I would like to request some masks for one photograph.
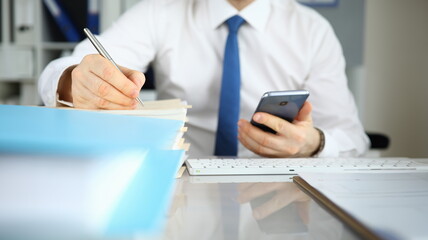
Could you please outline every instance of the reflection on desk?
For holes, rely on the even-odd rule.
[[[208,183],[192,182],[186,173],[177,183],[172,206],[169,213],[164,234],[160,239],[294,239],[359,239],[340,222],[321,208],[291,182],[261,183]]]

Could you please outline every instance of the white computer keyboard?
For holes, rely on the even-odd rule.
[[[392,158],[254,158],[250,159],[242,158],[229,159],[223,158],[202,158],[198,159],[186,159],[186,165],[190,175],[220,175],[269,174],[296,174],[300,172],[312,172],[316,171],[320,172],[355,171],[382,171],[386,170],[390,171],[419,170],[428,171],[428,159]]]

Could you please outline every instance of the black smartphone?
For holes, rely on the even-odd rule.
[[[309,96],[309,92],[306,90],[290,90],[286,91],[272,91],[264,93],[255,111],[255,112],[265,112],[277,116],[290,122],[292,122],[297,115],[306,100]],[[265,131],[270,132],[275,134],[276,132],[270,128],[262,124],[257,123],[252,120],[251,119],[251,123],[256,126]]]

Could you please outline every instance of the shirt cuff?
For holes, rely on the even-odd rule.
[[[67,57],[59,59],[53,61],[45,68],[40,77],[39,82],[39,93],[43,101],[46,106],[56,106],[58,102],[57,101],[57,93],[58,83],[60,78],[65,70],[69,67],[73,65],[78,64],[81,60],[81,58],[75,57]]]
[[[329,157],[338,157],[339,155],[339,151],[338,146],[334,138],[326,131],[321,128],[319,128],[324,134],[324,149],[318,153],[316,157],[318,158]]]
[[[59,99],[59,95],[57,92],[56,97],[57,108],[58,107],[66,106],[69,107],[74,108],[74,107],[73,103],[63,100],[61,100]]]

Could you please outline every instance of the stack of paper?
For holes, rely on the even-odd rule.
[[[179,145],[179,141],[185,129],[183,120],[164,119],[148,117],[113,114],[108,114],[104,112],[95,112],[67,109],[62,109],[5,105],[1,105],[0,110],[0,152],[31,153],[84,154],[101,153],[105,151],[119,151],[129,149],[173,149]]]
[[[184,127],[184,123],[188,121],[187,116],[187,109],[192,108],[187,103],[179,99],[171,99],[167,100],[145,101],[143,106],[136,110],[99,110],[99,112],[115,114],[127,115],[134,116],[140,116],[153,118],[164,119],[169,119],[173,120],[182,121],[183,126],[177,136],[177,140],[175,145],[174,145],[173,149],[182,149],[188,151],[190,144],[186,143],[184,138],[182,138],[183,134],[187,131],[187,127]]]
[[[187,113],[187,109],[192,107],[179,99],[171,99],[169,100],[145,101],[143,107],[140,106],[137,110],[126,111],[120,110],[113,110],[103,111],[106,112],[120,114],[142,116],[158,118],[171,119],[179,120],[183,121],[187,121],[186,115]]]
[[[189,144],[185,143],[185,141],[182,137],[185,132],[187,131],[187,127],[184,127],[185,122],[187,122],[187,109],[191,108],[191,106],[186,104],[187,103],[179,99],[170,99],[168,100],[144,101],[144,106],[139,108],[135,110],[85,110],[87,111],[112,114],[133,116],[137,116],[153,118],[162,119],[167,119],[181,121],[183,126],[178,133],[176,141],[172,149],[183,149],[187,151],[190,146]],[[62,108],[69,110],[73,108]]]
[[[187,109],[192,107],[179,99],[171,99],[169,100],[144,101],[144,106],[140,106],[135,110],[86,110],[86,111],[106,113],[135,116],[140,116],[165,119],[170,119],[183,121],[187,121],[186,115],[187,113]],[[71,109],[69,108],[61,108],[64,109]]]
[[[164,215],[167,209],[176,173],[183,163],[187,146],[182,138],[185,128],[186,115],[188,106],[179,100],[145,102],[144,109],[129,111],[85,111],[81,110],[22,106],[0,105],[0,238],[7,237],[26,238],[25,233],[32,237],[38,236],[57,239],[64,235],[71,236],[95,237],[114,236],[125,237],[140,234],[154,233],[161,229]]]

